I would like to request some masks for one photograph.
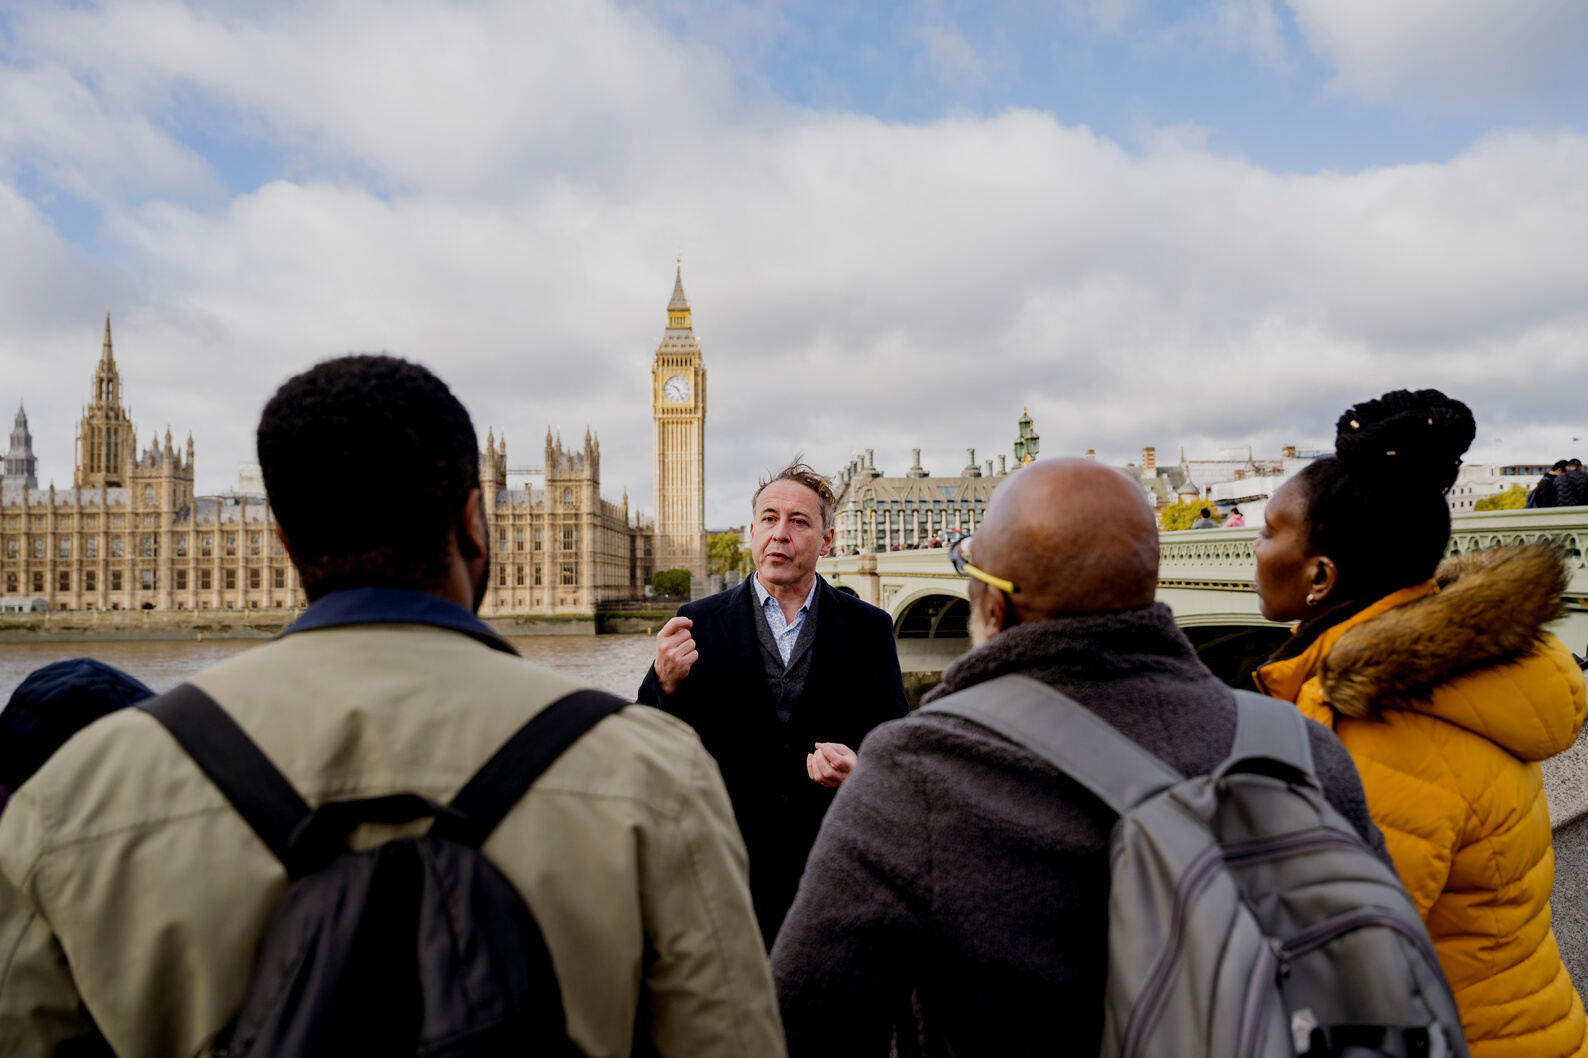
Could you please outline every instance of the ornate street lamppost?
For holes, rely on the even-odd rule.
[[[876,552],[875,509],[876,503],[873,489],[867,486],[862,493],[862,504],[865,527],[863,549],[869,552]]]
[[[1013,447],[1016,468],[1034,462],[1040,450],[1040,435],[1036,432],[1028,410],[1024,409],[1022,415],[1018,422],[1018,435]]]

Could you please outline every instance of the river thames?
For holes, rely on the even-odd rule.
[[[119,642],[12,644],[0,645],[0,703],[5,702],[28,673],[42,665],[68,658],[90,656],[128,672],[157,691],[169,690],[191,675],[238,653],[264,645],[268,640],[247,641],[131,641]],[[562,671],[580,680],[632,700],[654,655],[654,638],[641,634],[589,636],[543,636],[510,638],[510,642],[529,660]]]

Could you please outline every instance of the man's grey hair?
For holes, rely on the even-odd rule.
[[[792,481],[811,489],[819,498],[823,530],[831,528],[835,520],[836,498],[830,479],[805,463],[800,452],[789,465],[762,478],[752,498],[752,516],[756,517],[759,497],[766,487],[777,481]]]

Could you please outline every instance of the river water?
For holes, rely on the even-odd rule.
[[[0,644],[0,706],[6,702],[17,685],[34,669],[50,662],[87,655],[128,672],[158,692],[170,689],[194,673],[245,650],[260,646],[264,641],[213,641],[205,642],[180,641],[158,642],[139,641],[82,643]],[[654,638],[641,634],[626,635],[517,637],[510,640],[528,660],[565,672],[574,678],[632,700],[654,655]]]

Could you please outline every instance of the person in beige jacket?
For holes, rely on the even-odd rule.
[[[390,357],[344,357],[320,365],[286,383],[267,406],[259,430],[260,457],[279,529],[314,604],[276,640],[208,669],[190,681],[220,704],[310,804],[412,791],[444,803],[526,720],[579,684],[526,661],[473,615],[489,566],[474,430],[450,390],[425,369]],[[81,731],[15,794],[0,822],[0,1056],[48,1057],[62,1043],[98,1030],[121,1058],[184,1058],[205,1052],[239,1008],[265,927],[289,887],[285,869],[163,727],[140,709],[126,709]],[[484,843],[483,852],[519,891],[541,927],[559,980],[570,1040],[587,1056],[781,1056],[784,1046],[773,989],[747,885],[746,854],[717,767],[689,727],[656,709],[632,705],[604,719],[554,762]],[[371,491],[412,515],[395,540],[370,538],[375,526],[356,509]],[[400,832],[370,825],[354,833],[352,845],[366,848]],[[352,495],[338,483],[362,477],[367,487]]]

